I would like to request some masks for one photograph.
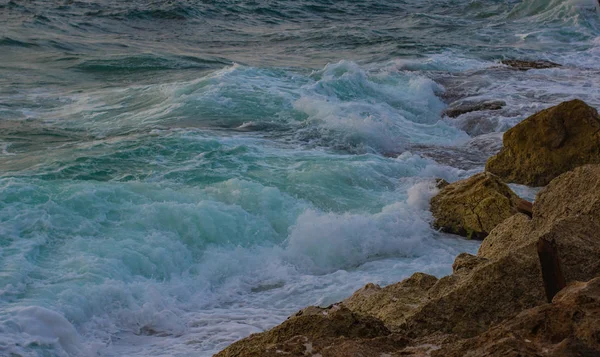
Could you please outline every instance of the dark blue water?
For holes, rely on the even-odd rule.
[[[390,284],[418,270],[444,276],[458,252],[477,250],[477,243],[436,232],[430,226],[428,199],[435,193],[434,178],[456,180],[482,170],[485,160],[501,146],[501,133],[536,111],[575,97],[600,106],[600,24],[596,1],[520,0],[373,1],[0,1],[0,356],[209,356],[241,337],[273,327],[302,306],[338,302],[366,283]],[[505,101],[503,109],[468,113],[452,119],[441,114],[450,105],[490,100]],[[563,67],[519,72],[501,64],[501,59],[550,60]],[[516,187],[526,197],[532,191]]]

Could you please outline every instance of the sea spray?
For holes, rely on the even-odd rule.
[[[449,273],[454,257],[462,251],[475,253],[478,243],[442,234],[430,228],[429,198],[435,191],[435,178],[455,181],[482,170],[485,160],[501,146],[501,133],[535,111],[578,97],[597,107],[600,24],[595,1],[363,1],[359,2],[277,1],[269,4],[241,2],[168,2],[113,1],[56,3],[37,1],[1,3],[0,137],[0,355],[47,356],[209,356],[239,339],[275,326],[304,306],[336,303],[367,283],[391,284],[419,270],[439,276]],[[502,109],[478,111],[450,119],[441,114],[450,102],[504,100]],[[552,60],[563,67],[519,72],[501,65],[501,59]]]

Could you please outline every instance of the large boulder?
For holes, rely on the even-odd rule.
[[[464,253],[457,257],[452,275],[439,279],[436,284],[427,290],[427,299],[407,316],[400,327],[389,326],[392,331],[404,331],[407,336],[417,338],[439,332],[465,337],[472,337],[485,331],[491,326],[514,316],[521,311],[545,303],[546,299],[536,244],[541,239],[555,242],[566,281],[586,281],[600,274],[600,191],[600,165],[585,165],[558,177],[538,193],[531,218],[523,214],[517,214],[509,218],[493,229],[483,242],[476,257]]]
[[[533,218],[530,219],[524,215],[515,215],[497,227],[482,243],[479,249],[478,256],[488,259],[506,255],[518,250],[536,251],[536,242],[541,238],[556,241],[565,276],[569,280],[587,280],[596,275],[600,275],[600,215],[600,165],[585,165],[559,176],[538,193],[533,210]]]
[[[406,317],[405,322],[394,330],[403,333],[412,338],[420,338],[436,333],[452,334],[462,338],[473,337],[485,331],[491,326],[515,315],[524,309],[543,304],[545,300],[542,277],[537,257],[531,252],[515,252],[497,259],[487,259],[471,257],[472,266],[455,271],[452,275],[442,278],[429,290],[428,295],[410,316]]]
[[[503,137],[503,147],[499,153],[488,160],[486,166],[486,170],[500,177],[505,181],[533,186],[543,186],[559,175],[581,165],[600,163],[600,118],[596,110],[580,100],[571,100],[534,114],[506,132]]]
[[[486,332],[476,337],[447,344],[440,349],[432,352],[432,357],[527,357],[550,356],[554,357],[583,356],[600,356],[600,276],[585,283],[577,282],[570,285],[556,295],[551,304],[547,304],[523,311],[515,317],[493,327]]]
[[[431,199],[431,209],[434,219],[433,225],[436,229],[440,229],[445,232],[457,234],[477,239],[484,239],[494,227],[517,212],[517,207],[522,200],[505,184],[496,176],[488,172],[483,172],[466,179],[442,187],[439,193]]]

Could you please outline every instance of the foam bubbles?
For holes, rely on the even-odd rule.
[[[195,353],[208,356],[236,339],[273,326],[300,307],[312,304],[330,304],[343,298],[367,282],[391,283],[419,269],[439,274],[449,271],[452,259],[458,251],[475,249],[471,242],[450,243],[429,227],[430,217],[425,203],[432,174],[455,180],[462,172],[407,152],[393,159],[375,155],[349,155],[277,146],[265,146],[262,139],[225,138],[216,143],[195,132],[163,131],[152,134],[152,144],[184,148],[172,154],[164,152],[162,170],[154,173],[170,179],[127,182],[112,181],[44,180],[33,178],[7,178],[1,180],[0,207],[1,233],[8,238],[2,257],[4,265],[1,301],[3,311],[26,311],[24,321],[57,321],[58,335],[47,335],[43,329],[30,332],[46,351],[58,356],[96,351],[103,356],[123,355],[138,356]],[[203,181],[202,174],[207,158],[238,168],[235,177],[215,182]],[[4,348],[26,355],[35,348],[23,347],[21,338],[12,333],[2,335]],[[138,149],[115,139],[109,143],[126,158],[133,158]],[[15,317],[0,319],[2,331],[14,331]],[[241,141],[246,149],[238,150]]]
[[[462,133],[439,121],[439,114],[445,106],[434,93],[440,89],[436,83],[422,76],[380,69],[368,71],[351,62],[343,61],[333,64],[328,64],[323,70],[312,73],[317,82],[305,85],[303,95],[294,103],[294,107],[308,115],[308,121],[317,124],[320,131],[329,130],[326,134],[342,145],[359,147],[364,146],[380,151],[400,151],[410,143],[426,143],[430,142],[451,143],[462,137]]]
[[[50,348],[59,356],[85,356],[94,355],[93,346],[86,346],[73,325],[61,314],[46,308],[38,306],[30,306],[26,307],[15,308],[0,316],[0,351],[4,350],[2,344],[9,349],[5,352],[18,354],[33,355],[29,348],[42,349]]]

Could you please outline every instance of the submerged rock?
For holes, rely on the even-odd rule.
[[[519,60],[502,60],[501,63],[510,67],[520,70],[541,69],[560,67],[562,65],[550,61],[540,60],[533,61]]]
[[[506,132],[503,137],[503,147],[499,153],[488,160],[486,164],[486,170],[500,177],[505,181],[533,186],[544,186],[557,176],[578,166],[594,163],[600,163],[600,118],[597,111],[580,100],[572,100],[539,112],[528,118]]]
[[[459,181],[443,187],[437,195],[431,199],[431,209],[434,219],[434,227],[446,232],[457,234],[477,239],[483,239],[497,225],[517,212],[517,207],[521,199],[505,184],[496,176],[487,172],[483,172],[464,180]]]
[[[451,118],[455,118],[463,114],[476,111],[491,110],[498,110],[505,106],[506,102],[498,100],[492,100],[494,101],[472,102],[453,104],[441,114]]]

